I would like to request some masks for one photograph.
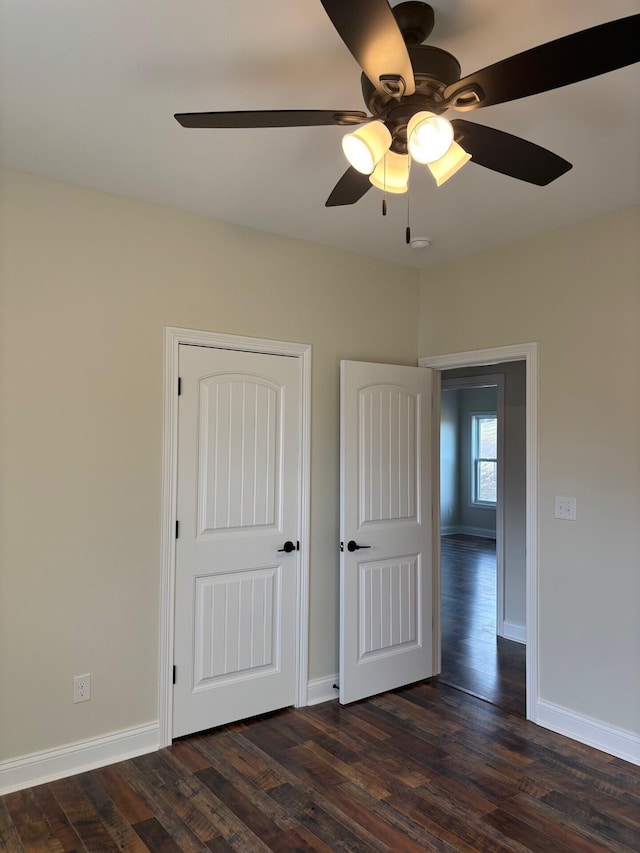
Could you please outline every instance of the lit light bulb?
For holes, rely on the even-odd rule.
[[[377,164],[385,154],[391,145],[392,139],[390,132],[383,122],[374,121],[343,137],[342,146],[346,157],[352,167],[364,174],[371,174]]]
[[[398,154],[392,151],[388,151],[370,176],[369,180],[373,186],[384,191],[398,194],[407,192],[408,188],[409,168],[409,156]]]
[[[459,144],[454,141],[450,145],[449,149],[443,157],[436,161],[427,165],[436,181],[437,186],[440,186],[450,178],[471,159],[471,155],[465,151]]]
[[[407,129],[408,147],[412,158],[417,162],[426,164],[435,162],[444,156],[452,143],[454,134],[453,129],[449,121],[441,116],[425,111],[415,113],[409,122]]]

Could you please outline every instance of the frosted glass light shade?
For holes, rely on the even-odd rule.
[[[422,111],[415,114],[410,120],[407,128],[408,148],[412,158],[419,163],[432,163],[442,158],[445,154],[453,141],[454,132],[450,123],[447,119],[426,111]]]
[[[436,161],[427,165],[436,181],[437,186],[440,186],[450,178],[471,159],[471,155],[466,152],[459,144],[454,141],[450,145],[449,149],[443,157]]]
[[[379,162],[369,179],[372,185],[377,188],[391,193],[395,193],[399,194],[407,192],[408,188],[409,168],[409,156],[398,154],[389,150],[380,162]]]
[[[377,164],[391,145],[392,137],[387,127],[381,121],[374,121],[343,137],[342,142],[343,151],[351,166],[363,174],[371,174]]]

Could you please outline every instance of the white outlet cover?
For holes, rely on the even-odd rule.
[[[91,700],[91,676],[89,672],[87,674],[75,676],[73,680],[73,703],[85,702]]]

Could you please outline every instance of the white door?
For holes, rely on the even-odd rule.
[[[296,681],[296,598],[298,564],[300,411],[299,360],[291,357],[179,345],[180,396],[178,413],[177,518],[174,658],[176,677],[174,688],[173,736],[176,737],[294,704]],[[288,540],[293,550],[282,550]]]
[[[346,361],[341,362],[341,488],[340,703],[347,703],[432,676],[432,555],[431,550],[432,504],[430,469],[431,405],[431,371],[424,368]]]

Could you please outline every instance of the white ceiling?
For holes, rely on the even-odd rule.
[[[536,187],[470,164],[439,190],[426,171],[412,171],[411,213],[412,235],[432,238],[432,249],[417,251],[405,246],[406,195],[389,199],[389,216],[381,218],[379,192],[372,190],[354,206],[327,209],[323,204],[347,165],[339,145],[344,130],[337,127],[247,130],[187,130],[172,119],[175,112],[252,109],[363,109],[358,67],[317,0],[0,0],[0,146],[3,166],[400,263],[421,266],[506,243],[640,201],[640,68],[638,64],[589,81],[463,116],[524,137],[572,161],[574,169],[547,187]],[[460,60],[463,75],[533,46],[600,23],[640,12],[640,0],[433,0],[437,23],[428,43],[448,50]]]

